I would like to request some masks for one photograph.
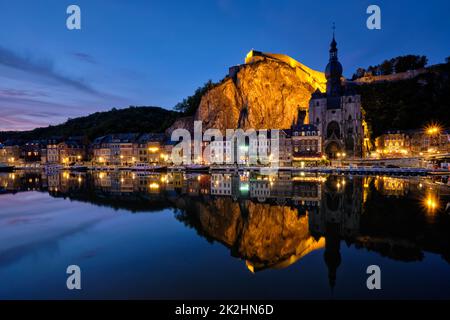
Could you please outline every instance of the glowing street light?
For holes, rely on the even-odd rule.
[[[441,132],[441,128],[437,125],[432,125],[426,128],[426,133],[429,135],[436,135],[440,133]]]

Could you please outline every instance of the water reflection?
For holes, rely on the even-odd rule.
[[[52,197],[63,198],[119,209],[125,209],[134,213],[154,212],[169,208],[174,209],[176,218],[187,226],[193,228],[208,241],[218,241],[228,248],[232,256],[245,260],[245,264],[252,273],[266,269],[286,268],[315,250],[323,250],[323,260],[328,269],[328,280],[331,287],[335,285],[341,260],[341,245],[354,246],[359,249],[372,251],[391,259],[406,261],[421,261],[425,252],[439,253],[445,261],[450,262],[450,220],[445,208],[450,200],[450,190],[446,187],[441,187],[425,179],[406,179],[387,177],[376,177],[305,175],[294,176],[283,173],[267,176],[246,172],[231,174],[192,175],[180,172],[172,173],[144,174],[120,171],[111,172],[73,173],[64,171],[49,175],[39,172],[18,172],[0,175],[0,193],[14,193],[33,190],[49,193]]]

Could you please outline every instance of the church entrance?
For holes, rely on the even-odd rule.
[[[335,121],[333,121],[329,123],[327,127],[327,133],[326,138],[329,139],[340,139],[341,137],[340,127],[338,123]]]
[[[337,154],[342,151],[338,143],[336,142],[331,142],[326,146],[325,150],[326,156],[327,154],[328,159],[337,159]]]

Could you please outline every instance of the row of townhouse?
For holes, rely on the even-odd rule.
[[[82,137],[71,137],[64,139],[59,137],[43,140],[35,140],[26,142],[18,140],[8,140],[0,145],[0,163],[7,163],[17,165],[30,162],[39,162],[43,164],[55,164],[70,165],[88,162],[105,165],[126,165],[138,163],[148,163],[146,164],[166,162],[169,158],[166,149],[171,148],[171,144],[165,142],[165,138],[164,134],[155,134],[147,133],[141,134],[127,133],[125,134],[111,134],[97,138],[91,143]]]
[[[314,125],[303,123],[304,116],[299,115],[297,123],[294,123],[289,129],[275,130],[264,130],[248,131],[239,139],[235,136],[212,141],[209,143],[210,149],[210,154],[209,158],[204,156],[202,161],[214,164],[233,164],[237,163],[247,165],[277,165],[281,167],[294,166],[302,166],[317,165],[324,160],[322,149],[322,136],[320,130]],[[208,146],[204,142],[203,147]]]
[[[379,156],[384,157],[416,156],[420,156],[428,154],[445,154],[450,152],[450,132],[437,127],[421,130],[414,130],[402,131],[398,130],[394,131],[388,131],[375,139],[376,152]]]
[[[71,137],[64,139],[57,137],[46,140],[36,140],[23,143],[19,141],[8,140],[0,148],[0,162],[15,164],[22,162],[40,162],[44,164],[55,164],[70,165],[88,162],[95,165],[116,166],[128,166],[138,164],[167,164],[171,163],[184,164],[232,164],[255,165],[277,165],[282,167],[289,166],[302,166],[310,162],[322,161],[322,139],[320,131],[313,125],[306,125],[299,121],[290,128],[283,130],[259,130],[255,132],[256,140],[246,136],[241,140],[213,139],[209,142],[203,141],[200,144],[201,155],[195,154],[194,141],[190,142],[188,152],[181,148],[175,153],[181,161],[175,161],[172,155],[173,148],[178,142],[171,141],[162,133],[128,133],[110,134],[96,138],[90,144],[82,137]]]
[[[130,165],[138,163],[155,164],[165,163],[169,160],[170,150],[170,144],[166,143],[166,139],[164,134],[154,133],[146,133],[142,134],[130,133],[112,134],[96,138],[91,145],[92,160],[95,164],[106,165]]]

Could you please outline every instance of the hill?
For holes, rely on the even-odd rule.
[[[148,132],[152,133],[163,132],[177,119],[181,116],[181,113],[157,107],[135,106],[131,106],[124,109],[114,109],[104,112],[97,112],[88,116],[71,119],[62,124],[43,128],[37,128],[31,131],[13,132],[0,132],[0,142],[10,138],[27,140],[38,139],[43,139],[58,136],[64,137],[75,136],[84,136],[91,140],[96,137],[111,133],[132,132],[140,133],[141,132]]]
[[[421,128],[431,123],[437,123],[444,127],[450,127],[450,63],[430,66],[413,78],[394,81],[385,81],[359,84],[358,91],[361,95],[362,106],[365,113],[365,117],[374,138],[386,131],[391,130],[405,130]]]

